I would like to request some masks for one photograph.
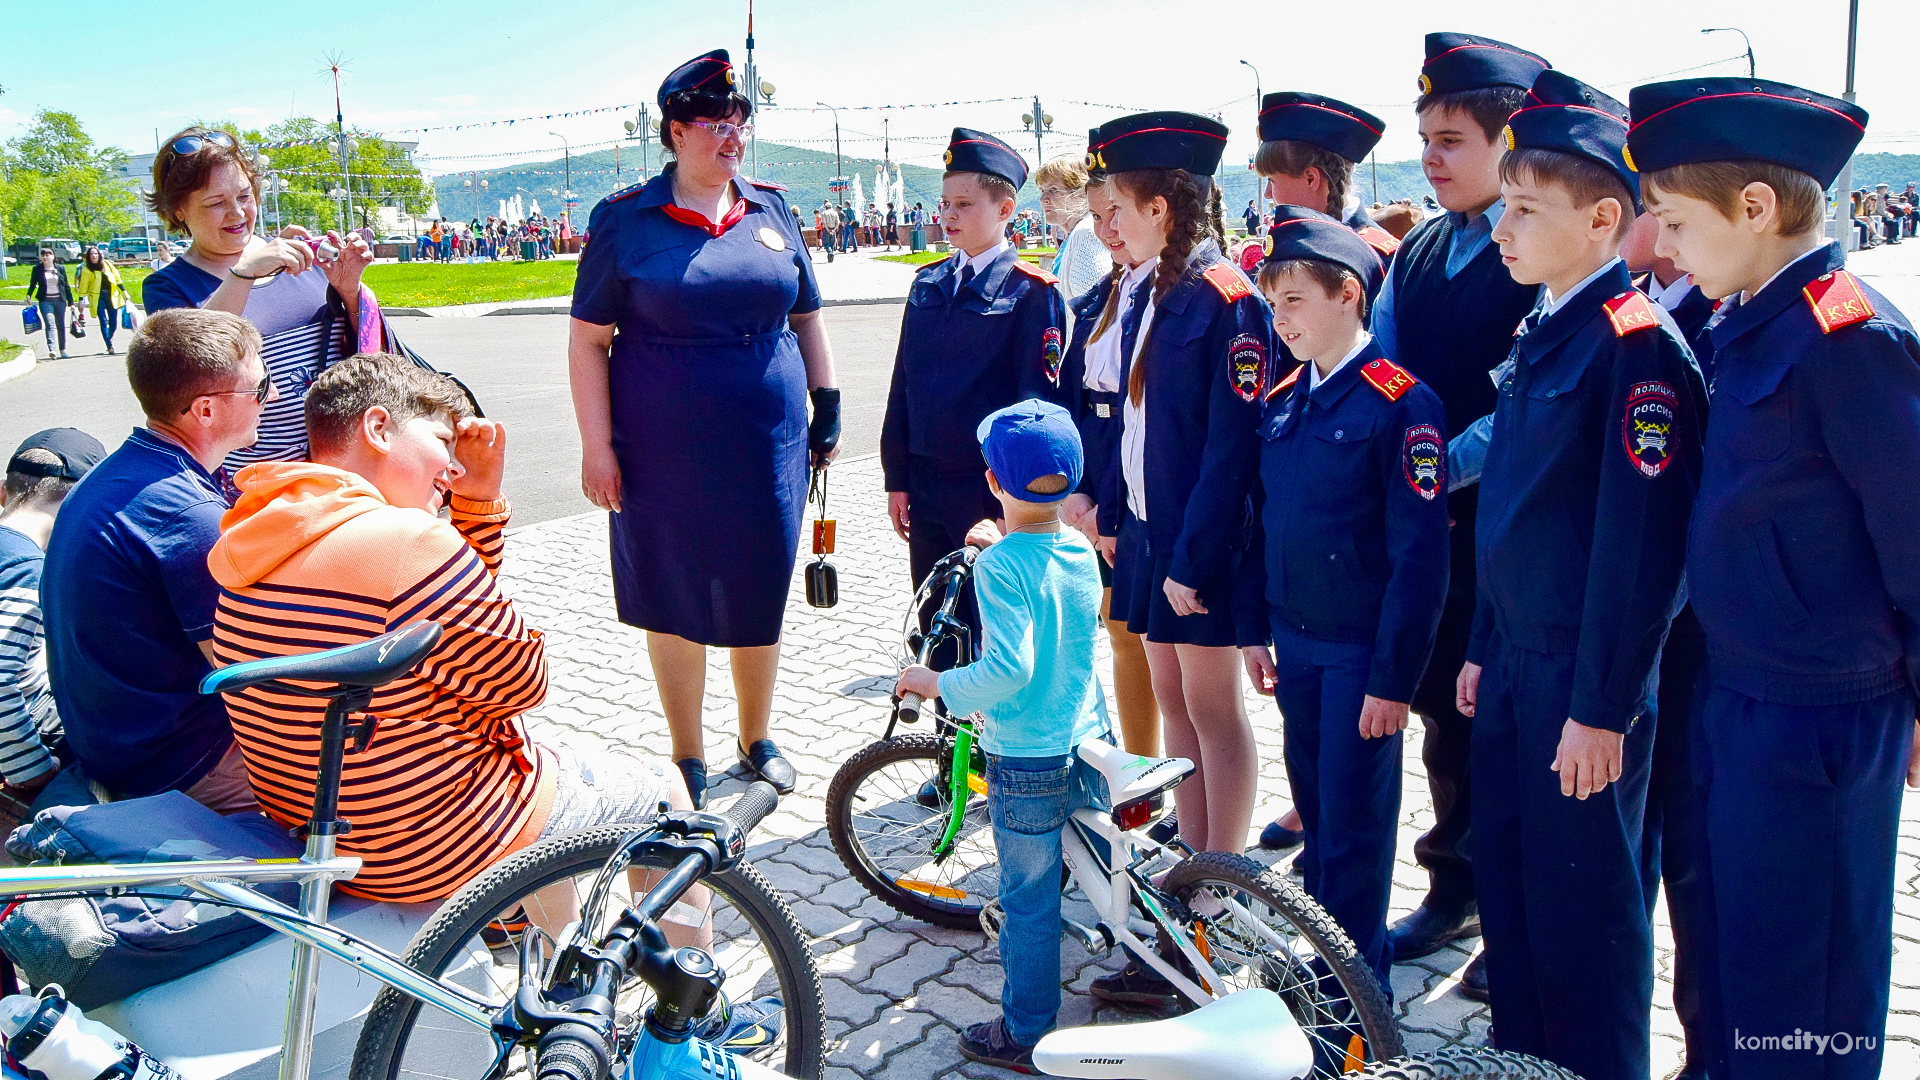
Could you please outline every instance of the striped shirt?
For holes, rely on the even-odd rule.
[[[47,677],[39,588],[44,555],[33,539],[0,524],[0,777],[15,785],[41,776],[54,769],[54,761],[43,740],[43,733],[58,736],[59,720]]]
[[[353,823],[337,850],[364,860],[362,872],[341,890],[376,899],[411,903],[445,897],[500,857],[537,839],[551,805],[554,770],[527,735],[520,715],[543,701],[548,677],[540,633],[527,628],[497,583],[508,504],[452,498],[451,524],[420,511],[392,507],[363,479],[340,470],[309,463],[270,463],[245,469],[234,478],[240,497],[208,562],[222,589],[215,622],[215,652],[222,663],[301,653],[357,642],[425,619],[445,627],[442,640],[417,671],[375,692],[368,711],[380,719],[370,748],[345,757],[339,816]],[[263,811],[285,826],[302,824],[310,815],[316,781],[324,701],[257,687],[227,695],[229,713]]]

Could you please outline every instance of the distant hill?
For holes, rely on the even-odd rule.
[[[553,215],[561,208],[557,193],[566,183],[562,158],[489,170],[465,172],[435,178],[436,194],[443,217],[462,221],[498,213],[500,201],[518,192],[526,202],[538,202],[543,212]],[[758,177],[787,186],[789,202],[807,210],[828,197],[827,184],[836,171],[832,153],[764,141],[760,144]],[[636,142],[620,149],[618,175],[612,149],[583,154],[572,159],[572,186],[580,198],[580,221],[605,195],[640,181],[641,147]],[[1259,197],[1260,179],[1243,163],[1227,161],[1218,176],[1227,223],[1232,227],[1248,200]],[[1417,161],[1378,163],[1377,194],[1379,200],[1425,196],[1429,191]],[[941,170],[906,164],[902,169],[908,207],[918,201],[931,209],[940,198]],[[875,201],[872,186],[877,159],[844,157],[848,176],[860,176],[869,201]],[[1375,201],[1374,167],[1363,163],[1355,172],[1355,193],[1365,202]],[[1031,183],[1021,190],[1020,208],[1037,208],[1037,194]],[[656,145],[647,152],[648,163],[657,174],[662,155]],[[484,193],[478,186],[481,179],[489,181]],[[1920,165],[1920,157],[1899,158]],[[1862,160],[1892,155],[1863,155]],[[1920,167],[1911,172],[1920,178]]]

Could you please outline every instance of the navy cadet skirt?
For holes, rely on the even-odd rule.
[[[1172,550],[1158,551],[1151,543],[1148,526],[1127,510],[1123,514],[1116,545],[1111,587],[1110,618],[1125,621],[1130,631],[1156,643],[1227,647],[1236,646],[1235,625],[1231,608],[1232,585],[1240,558],[1236,556],[1224,572],[1197,586],[1200,600],[1208,612],[1181,616],[1174,613],[1163,589],[1172,565]]]

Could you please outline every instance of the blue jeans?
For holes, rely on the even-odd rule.
[[[68,304],[64,301],[50,301],[42,299],[37,303],[50,353],[54,350],[57,332],[59,352],[65,352],[67,347],[66,313]]]
[[[1108,804],[1105,778],[1075,754],[1015,759],[988,754],[986,758],[990,816],[1000,865],[999,898],[1005,916],[999,942],[1004,978],[1001,998],[1007,1031],[1016,1042],[1030,1047],[1054,1027],[1061,1000],[1061,877],[1063,865],[1061,832],[1074,810]]]
[[[99,327],[105,345],[110,351],[113,347],[114,333],[117,327],[118,310],[112,303],[111,297],[104,288],[97,300],[96,314]]]

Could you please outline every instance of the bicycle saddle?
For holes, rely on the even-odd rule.
[[[269,682],[288,681],[354,687],[376,687],[391,682],[413,668],[438,643],[443,629],[437,622],[423,621],[355,644],[307,654],[273,657],[240,663],[216,670],[204,677],[199,688],[202,694],[232,692]]]
[[[1079,756],[1102,774],[1108,784],[1109,800],[1113,806],[1119,807],[1176,784],[1194,771],[1194,764],[1186,758],[1147,758],[1132,754],[1099,739],[1089,739],[1078,746]]]
[[[1313,1071],[1313,1054],[1308,1039],[1279,997],[1263,987],[1237,991],[1188,1014],[1165,1020],[1131,1024],[1089,1026],[1059,1030],[1043,1037],[1034,1052],[1034,1065],[1046,1074],[1064,1077],[1147,1080],[1298,1080]]]

